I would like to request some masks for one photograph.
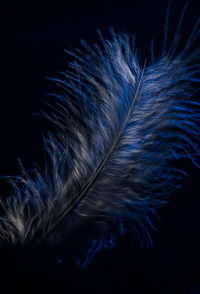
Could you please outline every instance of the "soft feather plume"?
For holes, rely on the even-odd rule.
[[[162,206],[171,191],[179,187],[180,179],[184,172],[170,164],[174,159],[190,158],[197,166],[196,157],[199,153],[198,145],[199,135],[199,103],[192,100],[194,93],[193,82],[199,82],[196,75],[200,72],[198,63],[200,51],[189,52],[191,45],[199,33],[197,23],[182,52],[176,53],[179,42],[179,31],[184,13],[183,11],[172,46],[167,51],[167,24],[165,28],[165,34],[161,56],[155,60],[152,53],[151,61],[140,64],[135,49],[134,38],[128,34],[111,32],[112,41],[102,39],[102,48],[96,46],[90,47],[83,41],[84,51],[75,50],[69,53],[76,58],[71,64],[69,71],[64,72],[61,79],[54,79],[63,89],[62,95],[56,95],[56,106],[52,107],[53,111],[45,114],[53,123],[57,131],[56,135],[49,134],[45,141],[45,147],[48,154],[44,171],[37,170],[31,175],[24,171],[22,176],[13,182],[13,189],[7,203],[1,203],[5,211],[0,220],[0,242],[25,248],[43,246],[53,250],[62,244],[66,245],[71,239],[82,244],[87,256],[85,263],[89,262],[91,256],[103,247],[114,246],[117,234],[123,233],[127,225],[140,226],[140,230],[147,233],[146,225],[151,223],[149,216]],[[79,228],[84,229],[81,234]],[[78,229],[79,236],[75,236]],[[66,252],[73,255],[77,253]]]

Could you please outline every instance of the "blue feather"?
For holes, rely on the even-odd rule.
[[[118,235],[124,233],[128,226],[139,229],[151,241],[147,227],[153,225],[149,216],[155,215],[158,208],[164,205],[169,194],[180,186],[180,181],[185,172],[177,168],[172,164],[174,160],[189,158],[199,167],[197,160],[199,153],[199,103],[193,100],[194,93],[193,82],[198,83],[200,49],[190,53],[190,47],[199,34],[198,22],[182,51],[178,53],[179,32],[186,6],[181,16],[172,45],[167,49],[167,19],[161,55],[156,60],[151,46],[151,61],[140,63],[136,54],[134,37],[124,33],[116,33],[111,29],[111,40],[104,40],[100,33],[102,45],[90,47],[83,41],[84,51],[76,50],[69,52],[75,59],[61,77],[53,80],[62,88],[62,93],[54,95],[56,102],[44,115],[53,122],[56,129],[56,135],[50,133],[45,140],[45,147],[47,156],[46,165],[43,171],[36,170],[31,177],[28,172],[23,171],[23,175],[13,182],[14,187],[7,203],[1,203],[5,213],[0,220],[0,241],[31,248],[44,244],[45,248],[55,249],[62,244],[70,243],[72,235],[76,243],[78,239],[86,256],[83,266],[87,265],[91,259],[100,249],[114,246]],[[71,251],[65,254],[77,256]],[[84,231],[81,235],[79,228]],[[60,257],[56,262],[61,263]],[[76,236],[76,230],[80,235]]]

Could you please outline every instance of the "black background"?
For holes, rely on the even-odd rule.
[[[0,119],[1,133],[0,156],[0,175],[18,175],[19,169],[16,158],[21,158],[26,169],[31,169],[35,160],[41,167],[44,162],[44,155],[42,137],[51,126],[43,119],[32,114],[45,107],[45,103],[51,99],[45,94],[55,90],[55,85],[45,77],[55,77],[58,71],[66,68],[67,62],[71,60],[63,50],[72,47],[80,47],[80,39],[85,39],[89,44],[98,42],[97,29],[100,29],[105,37],[109,38],[108,26],[112,27],[117,31],[125,31],[136,35],[136,43],[142,60],[149,54],[150,42],[154,37],[157,54],[161,46],[165,16],[168,4],[168,0],[98,1],[48,1],[42,0],[38,2],[30,0],[25,2],[19,1],[11,1],[1,6],[1,50],[2,92],[0,102]],[[159,232],[152,232],[153,248],[149,249],[145,248],[133,247],[128,233],[118,243],[114,250],[106,250],[97,255],[86,271],[82,271],[69,266],[66,275],[35,272],[27,273],[19,272],[17,266],[10,257],[6,266],[1,264],[0,287],[4,285],[3,293],[121,293],[200,294],[200,234],[199,229],[200,223],[199,170],[189,162],[180,163],[189,175],[184,179],[182,188],[172,195],[167,206],[159,211],[160,222],[156,223]],[[183,44],[192,30],[197,19],[200,15],[200,2],[196,0],[190,0],[182,28]],[[173,1],[171,6],[169,34],[169,41],[172,40],[173,34],[185,1]],[[0,181],[1,197],[7,197],[9,188],[4,179]],[[200,43],[198,39],[192,47],[198,47]]]

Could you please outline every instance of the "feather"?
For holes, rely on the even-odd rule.
[[[180,29],[185,9],[184,9],[171,46],[167,49],[167,24],[165,29],[162,53],[156,60],[151,47],[151,60],[141,63],[135,49],[135,38],[125,33],[116,33],[111,29],[111,40],[104,40],[100,33],[102,45],[90,46],[82,40],[83,51],[75,49],[69,52],[75,59],[61,77],[53,80],[61,87],[61,94],[55,94],[55,103],[48,112],[43,112],[44,116],[52,121],[56,131],[49,134],[45,139],[46,165],[43,170],[37,169],[30,174],[22,169],[22,175],[12,181],[13,189],[6,203],[0,201],[4,212],[0,219],[0,243],[22,248],[43,248],[43,256],[63,245],[63,254],[72,255],[77,259],[76,247],[80,247],[86,258],[82,265],[88,264],[94,254],[102,248],[111,247],[116,243],[117,236],[124,233],[129,226],[143,235],[148,236],[148,225],[153,226],[149,216],[156,215],[156,210],[164,205],[170,193],[180,186],[181,179],[185,172],[178,168],[174,162],[178,159],[191,159],[197,167],[199,132],[199,103],[193,99],[195,92],[193,83],[198,81],[200,49],[190,52],[191,46],[199,34],[197,22],[182,51],[178,53]]]

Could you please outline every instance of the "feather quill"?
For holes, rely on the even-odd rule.
[[[180,31],[184,9],[172,45],[167,49],[167,24],[165,28],[165,33],[161,55],[156,59],[152,56],[151,60],[140,63],[135,48],[135,38],[124,33],[116,33],[111,29],[112,40],[104,40],[100,33],[102,46],[90,46],[83,42],[84,51],[74,50],[69,52],[75,59],[61,77],[53,80],[62,88],[62,93],[55,95],[56,101],[51,111],[44,113],[45,117],[51,120],[56,129],[55,134],[50,133],[45,140],[45,147],[47,155],[46,165],[43,171],[36,170],[32,175],[25,171],[13,184],[13,189],[6,203],[1,202],[4,212],[0,219],[0,242],[24,248],[43,246],[52,250],[63,244],[78,242],[87,256],[83,264],[88,263],[93,255],[103,247],[113,247],[118,234],[123,234],[128,225],[135,227],[139,224],[140,230],[148,235],[147,226],[151,224],[150,215],[155,214],[157,209],[163,205],[170,193],[179,187],[181,178],[185,173],[174,165],[174,160],[189,158],[198,166],[196,159],[199,154],[199,103],[193,100],[194,93],[193,82],[198,82],[200,49],[190,53],[191,45],[199,35],[198,22],[181,52],[177,53]],[[66,253],[77,255],[71,251]],[[79,235],[75,235],[78,229]]]

